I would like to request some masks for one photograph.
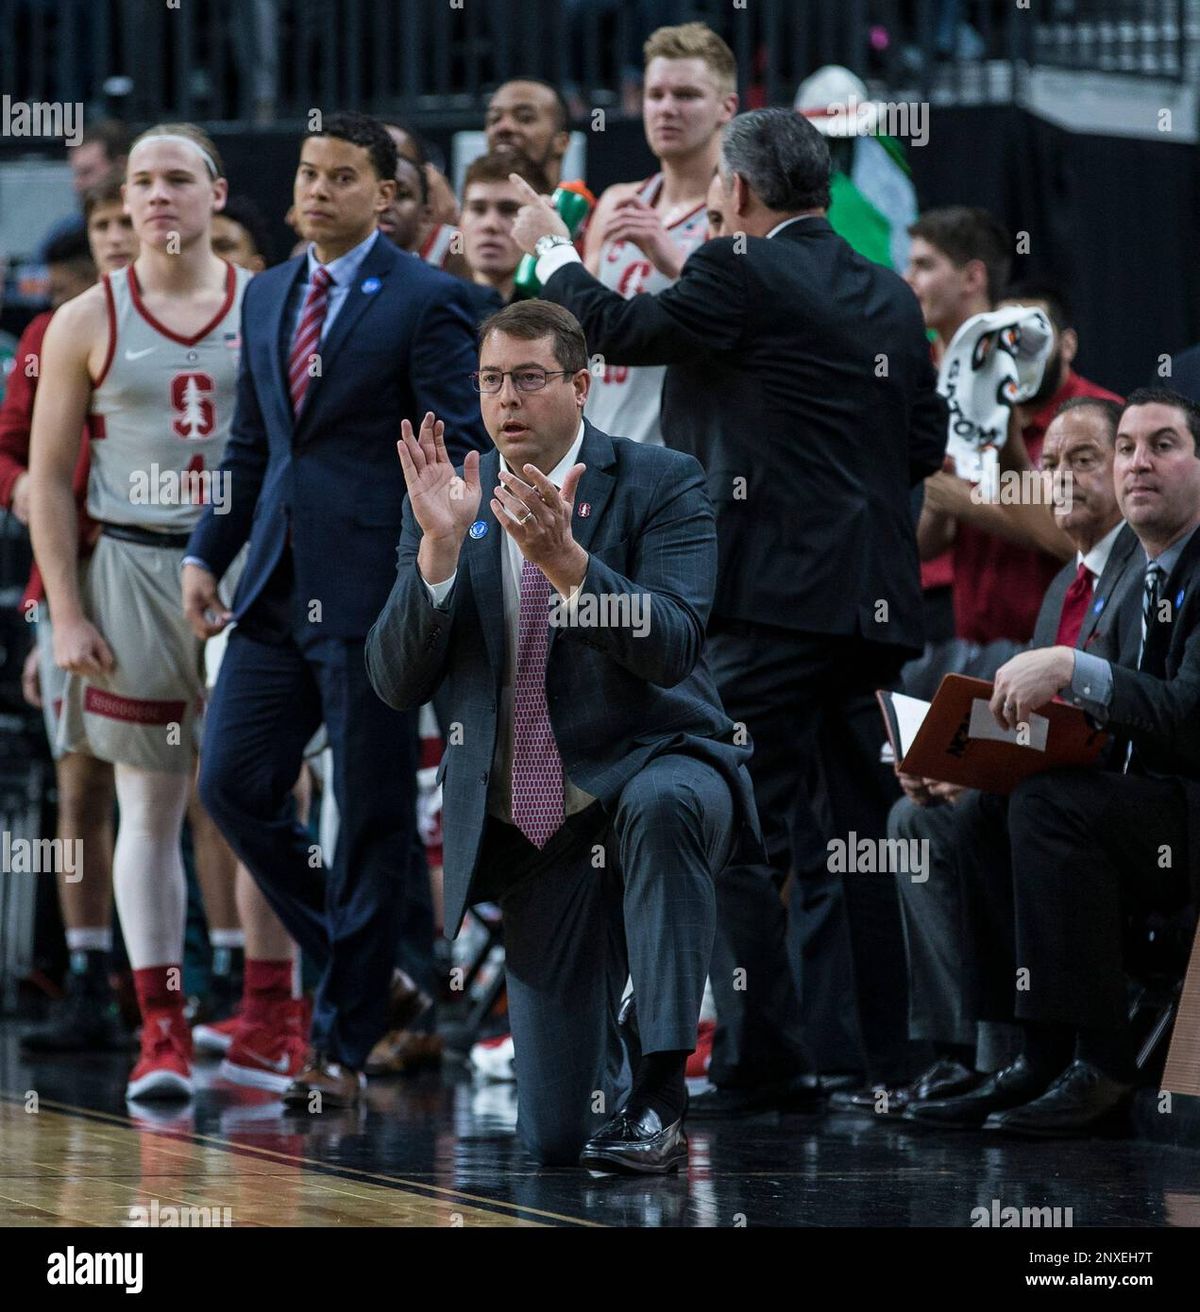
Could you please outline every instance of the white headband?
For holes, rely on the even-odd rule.
[[[182,143],[196,150],[203,160],[212,178],[216,179],[220,176],[220,172],[210,154],[197,142],[191,138],[180,134],[168,133],[162,133],[141,137],[136,144],[151,141],[166,141]]]

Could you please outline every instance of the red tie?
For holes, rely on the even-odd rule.
[[[545,684],[545,673],[550,634],[549,617],[550,583],[543,573],[527,559],[523,559],[520,583],[520,601],[513,712],[514,732],[511,777],[511,803],[513,823],[539,851],[564,822],[564,779],[561,760],[549,716]]]
[[[1082,561],[1078,567],[1077,574],[1065,594],[1057,632],[1056,645],[1065,645],[1073,648],[1077,643],[1085,615],[1092,600],[1092,573]]]
[[[288,374],[289,389],[294,416],[298,416],[311,378],[310,365],[318,346],[328,304],[328,288],[333,280],[324,266],[318,266],[309,287],[289,355]]]

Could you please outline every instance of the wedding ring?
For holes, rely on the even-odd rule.
[[[532,511],[529,511],[522,519],[518,521],[521,526],[524,526],[528,521],[534,517]]]

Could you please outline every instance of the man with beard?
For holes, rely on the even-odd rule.
[[[562,162],[570,141],[567,108],[560,93],[551,84],[532,78],[521,78],[502,84],[493,94],[488,105],[485,123],[488,152],[504,151],[522,154],[545,172],[552,190],[561,180]]]

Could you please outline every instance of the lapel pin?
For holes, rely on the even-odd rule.
[[[1093,609],[1093,612],[1098,615],[1104,607],[1106,599],[1102,596],[1096,599]]]
[[[1182,607],[1184,596],[1184,589],[1180,589],[1175,600],[1175,608],[1177,611]]]
[[[582,502],[578,508],[578,513],[581,518],[585,518],[590,515],[591,507],[589,502]]]
[[[472,523],[469,529],[469,536],[473,539],[479,539],[485,536],[488,531],[488,525],[486,521],[481,519]]]
[[[381,280],[377,277],[369,277],[362,282],[361,287],[361,291],[365,294],[372,294],[376,292],[381,288],[382,284]]]

